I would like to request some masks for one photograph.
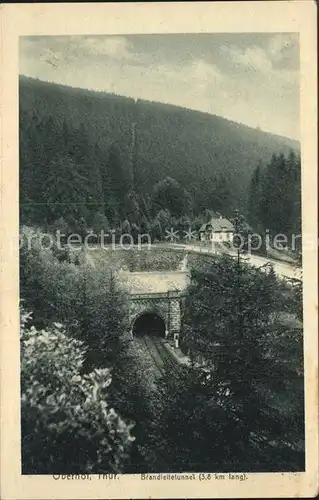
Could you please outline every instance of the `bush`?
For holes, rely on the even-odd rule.
[[[27,322],[30,315],[22,311],[21,324],[21,400],[22,452],[22,470],[24,474],[81,473],[101,473],[121,471],[130,450],[131,444],[134,440],[130,433],[132,426],[125,423],[113,408],[109,408],[107,389],[112,381],[109,369],[97,369],[86,375],[81,374],[85,353],[82,342],[72,339],[66,335],[62,325],[56,323],[49,329],[37,330],[34,326],[28,329]]]
[[[32,324],[39,329],[50,326],[53,322],[62,323],[71,337],[84,341],[88,349],[86,355],[86,369],[111,367],[116,360],[121,346],[121,337],[127,326],[126,321],[127,314],[126,295],[121,289],[114,272],[108,266],[108,262],[100,262],[95,266],[90,252],[81,251],[80,257],[82,261],[79,266],[72,263],[74,252],[70,252],[70,260],[61,262],[51,249],[41,248],[41,241],[45,238],[45,234],[32,228],[22,228],[21,234],[24,240],[20,254],[20,281],[21,297],[25,309],[33,311]],[[26,245],[27,239],[32,240],[32,245]]]

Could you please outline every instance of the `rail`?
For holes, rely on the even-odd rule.
[[[160,374],[163,375],[167,369],[168,370],[172,371],[176,374],[178,374],[178,364],[171,354],[168,350],[163,343],[162,339],[146,335],[142,335],[140,338],[141,343],[145,346],[148,352],[153,360],[155,365]]]

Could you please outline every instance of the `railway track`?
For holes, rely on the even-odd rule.
[[[169,352],[163,344],[162,339],[145,335],[140,337],[140,341],[145,347],[152,358],[156,367],[162,376],[168,369],[176,372],[178,368],[177,363]]]
[[[172,370],[176,373],[177,367],[177,363],[163,343],[161,339],[157,338],[154,338],[153,341],[159,355],[163,361],[165,367]]]
[[[144,335],[140,338],[143,344],[152,358],[154,362],[156,367],[161,375],[163,375],[165,371],[164,362],[161,356],[159,356],[158,352],[152,338],[148,336]]]

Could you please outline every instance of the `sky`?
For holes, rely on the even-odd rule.
[[[107,36],[41,36],[20,38],[19,73],[42,80],[154,101],[168,103],[210,113],[266,131],[299,140],[299,35],[292,33],[206,34],[179,34]]]

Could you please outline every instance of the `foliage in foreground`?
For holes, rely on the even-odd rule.
[[[113,365],[122,347],[121,337],[126,327],[126,297],[119,284],[115,274],[108,267],[108,262],[100,263],[97,267],[87,259],[83,251],[73,252],[76,257],[80,254],[81,261],[78,266],[73,262],[59,260],[59,254],[54,245],[51,249],[45,249],[45,234],[40,231],[24,226],[21,231],[21,237],[24,243],[20,250],[20,292],[25,308],[33,311],[33,325],[37,328],[42,328],[55,322],[64,324],[68,333],[73,337],[83,341],[87,350],[85,363],[88,369]],[[31,245],[27,245],[27,240],[33,241]]]
[[[212,450],[217,450],[221,465],[230,468],[234,464],[236,469],[244,468],[248,458],[250,465],[260,471],[289,470],[301,470],[304,466],[304,422],[302,332],[300,326],[294,328],[279,321],[280,313],[286,308],[284,291],[272,270],[262,270],[233,262],[229,257],[213,260],[205,270],[194,271],[186,300],[184,320],[184,348],[188,350],[194,366],[202,366],[206,375],[202,381],[190,376],[189,384],[185,382],[172,384],[167,393],[167,414],[181,434],[196,436],[192,450],[188,449],[192,440],[188,437],[187,448],[181,463],[204,444],[201,461],[205,463],[205,458],[211,460]],[[181,427],[181,416],[185,414],[185,427]],[[174,434],[174,426],[172,422],[167,428]],[[209,430],[209,437],[203,438]]]
[[[163,403],[162,411],[157,417],[158,432],[161,438],[157,443],[157,461],[155,465],[156,471],[185,472],[237,471],[245,465],[240,462],[240,450],[236,449],[241,440],[240,431],[226,407],[220,404],[220,396],[217,383],[213,383],[201,369],[183,367],[178,371],[167,373],[160,388],[160,397]],[[249,461],[253,462],[255,457],[250,457]]]
[[[82,342],[69,338],[60,324],[55,324],[49,329],[38,330],[34,327],[28,328],[27,323],[29,315],[22,311],[21,324],[21,396],[22,460],[24,474],[80,473],[120,472],[127,460],[134,437],[131,434],[131,429],[108,403],[108,389],[111,383],[111,376],[109,369],[96,369],[89,374],[83,375],[82,370],[85,353]]]

